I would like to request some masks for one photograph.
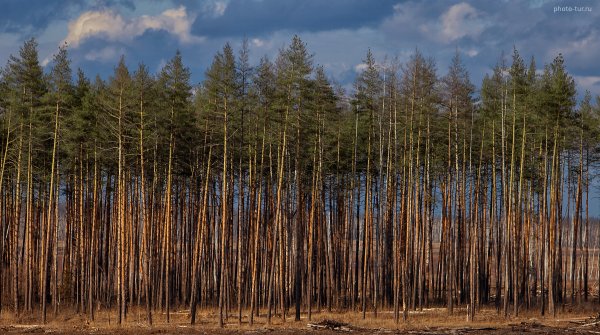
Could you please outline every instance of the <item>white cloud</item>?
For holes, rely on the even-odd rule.
[[[574,78],[579,85],[586,87],[590,87],[596,85],[600,85],[600,76],[574,76]]]
[[[357,73],[361,73],[365,70],[367,69],[368,65],[364,63],[361,63],[354,66],[354,71]]]
[[[561,52],[564,57],[566,65],[569,70],[579,74],[588,73],[586,74],[598,73],[598,56],[600,53],[600,29],[592,28],[583,34],[570,36],[566,34],[559,36],[553,36],[554,39],[553,46],[546,49],[546,54],[543,60],[549,63]],[[594,88],[598,93],[598,85]],[[587,85],[582,85],[582,87],[587,87]]]
[[[472,37],[477,37],[482,33],[485,28],[485,23],[480,19],[481,13],[467,3],[463,2],[452,6],[441,16],[442,28],[441,32],[442,36],[451,41],[467,36]]]
[[[48,57],[44,58],[40,63],[40,64],[42,67],[46,67],[50,62],[50,58]]]
[[[577,86],[578,92],[582,96],[583,91],[588,90],[594,95],[600,95],[600,76],[573,76]]]
[[[255,48],[260,48],[269,45],[270,47],[270,43],[262,39],[258,38],[253,38],[251,41],[252,46],[257,47]]]
[[[485,13],[464,2],[449,6],[431,5],[415,1],[409,1],[394,5],[393,15],[383,21],[381,25],[381,30],[387,33],[389,39],[405,42],[414,42],[419,45],[423,45],[423,39],[436,43],[448,44],[465,37],[477,38],[488,28],[494,24],[493,20]]]
[[[214,11],[215,15],[220,16],[224,15],[225,11],[227,7],[227,3],[226,3],[222,1],[217,1],[215,4]]]
[[[600,34],[597,30],[592,28],[585,36],[571,39],[561,44],[557,43],[557,46],[549,49],[548,54],[549,57],[554,57],[560,53],[566,56],[584,56],[584,58],[591,55],[591,58],[596,58],[598,53],[597,52],[600,48]]]
[[[429,27],[422,22],[426,21],[421,19],[425,17],[426,12],[424,9],[422,4],[417,2],[405,2],[403,3],[399,3],[393,6],[394,11],[392,16],[385,19],[381,25],[383,29],[391,34],[398,34],[399,32],[403,34],[410,34],[414,32],[427,33],[429,32]]]
[[[86,60],[93,61],[110,61],[115,59],[126,51],[122,49],[118,49],[112,46],[108,46],[99,50],[93,50],[87,53],[84,57]]]
[[[207,1],[202,8],[204,15],[215,18],[222,16],[223,16],[228,6],[228,4],[229,0],[218,0],[214,1]]]
[[[478,55],[479,54],[479,50],[472,48],[471,49],[465,50],[465,54],[470,57],[474,57]]]
[[[177,8],[165,10],[161,14],[154,16],[145,15],[129,19],[124,18],[116,12],[110,9],[95,11],[88,11],[83,13],[75,20],[69,23],[68,34],[64,41],[68,43],[71,47],[77,47],[85,40],[92,37],[100,37],[112,41],[128,41],[143,34],[149,30],[164,30],[175,36],[183,43],[196,43],[201,42],[203,38],[191,34],[191,28],[196,16],[188,14],[185,7],[181,6]]]
[[[252,44],[257,47],[262,47],[264,45],[264,41],[258,38],[254,38],[253,40],[252,38]]]

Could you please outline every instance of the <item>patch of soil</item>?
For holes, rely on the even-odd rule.
[[[369,316],[363,319],[361,313],[351,312],[325,313],[313,314],[313,321],[308,321],[303,314],[301,321],[295,322],[289,319],[284,324],[279,317],[272,318],[272,324],[267,324],[265,316],[256,317],[254,325],[249,325],[246,314],[240,324],[235,317],[230,317],[223,328],[218,328],[218,316],[209,310],[199,314],[196,325],[189,325],[189,312],[173,313],[170,323],[166,323],[165,314],[156,312],[153,316],[154,326],[148,326],[145,321],[143,311],[132,310],[122,325],[115,325],[115,313],[110,311],[100,311],[95,316],[95,321],[88,320],[85,315],[73,312],[60,314],[46,325],[40,324],[36,314],[16,317],[4,312],[0,317],[0,334],[72,334],[79,335],[96,334],[100,335],[135,334],[147,335],[164,334],[271,335],[312,334],[324,335],[343,334],[389,334],[440,335],[444,334],[463,335],[562,334],[573,334],[600,335],[600,315],[596,311],[592,317],[590,310],[577,313],[563,313],[554,318],[542,317],[534,313],[524,313],[516,318],[503,318],[493,308],[479,311],[474,322],[466,322],[465,315],[462,310],[449,316],[445,309],[431,308],[411,312],[407,321],[396,324],[391,313],[380,312],[377,318]]]

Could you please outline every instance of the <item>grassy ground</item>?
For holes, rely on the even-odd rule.
[[[310,322],[303,313],[300,321],[294,321],[292,314],[284,324],[280,317],[273,317],[271,325],[267,325],[264,317],[255,318],[255,323],[251,326],[247,323],[247,314],[240,325],[234,317],[230,317],[223,329],[218,327],[218,315],[211,311],[199,311],[196,326],[189,325],[189,311],[185,310],[176,311],[171,314],[171,322],[167,324],[163,313],[154,313],[154,326],[148,327],[145,321],[145,310],[135,309],[130,312],[126,321],[120,326],[116,324],[115,312],[97,311],[95,321],[88,321],[86,316],[70,311],[64,311],[56,317],[50,316],[47,325],[41,325],[38,312],[17,318],[9,311],[4,310],[0,316],[0,333],[17,334],[28,333],[77,334],[260,334],[264,333],[279,334],[313,333],[328,334],[349,332],[355,334],[383,334],[387,333],[408,334],[519,334],[524,333],[555,334],[600,334],[600,318],[596,318],[598,314],[598,305],[591,304],[579,310],[573,310],[568,307],[558,312],[556,317],[541,317],[538,312],[523,312],[517,317],[504,318],[493,309],[483,309],[477,313],[474,322],[467,322],[465,309],[456,308],[453,315],[448,315],[446,308],[434,308],[411,312],[407,321],[395,325],[392,313],[388,311],[380,312],[376,319],[371,312],[366,319],[362,319],[362,314],[354,312],[332,313],[314,313]],[[324,320],[334,320],[347,325],[341,330],[332,330],[325,327],[311,328],[309,324],[319,323]]]

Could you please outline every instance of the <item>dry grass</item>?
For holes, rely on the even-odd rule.
[[[133,334],[158,334],[162,333],[193,334],[254,334],[271,331],[275,334],[309,332],[307,314],[302,314],[300,321],[296,322],[293,315],[287,315],[287,322],[283,323],[280,316],[273,317],[271,325],[267,325],[265,316],[255,318],[254,326],[249,325],[246,313],[241,324],[231,314],[223,330],[218,327],[218,314],[213,310],[203,310],[198,313],[197,323],[194,327],[189,324],[189,310],[177,310],[171,313],[171,322],[167,324],[164,313],[153,313],[154,324],[151,328],[146,324],[145,310],[137,307],[129,311],[128,317],[121,326],[116,324],[115,311],[100,310],[96,312],[95,321],[89,321],[85,315],[72,310],[63,310],[56,318],[49,314],[49,321],[45,326],[40,323],[39,311],[18,317],[14,316],[12,312],[5,310],[0,314],[0,333],[28,333],[47,332],[57,334],[118,334],[122,333]],[[448,315],[446,308],[430,308],[419,311],[410,311],[408,320],[395,324],[392,311],[380,311],[376,319],[371,311],[364,320],[360,312],[352,312],[313,313],[312,321],[316,322],[326,319],[330,319],[346,323],[352,326],[354,333],[407,332],[418,334],[422,331],[434,329],[445,329],[456,333],[459,329],[480,329],[475,333],[485,333],[486,329],[491,330],[514,330],[516,325],[523,327],[538,325],[557,330],[569,327],[588,318],[597,313],[594,304],[573,310],[568,307],[558,312],[556,318],[547,316],[543,317],[536,311],[524,311],[517,317],[504,318],[493,309],[487,308],[480,310],[476,315],[474,322],[466,322],[466,308],[455,308],[453,315]],[[333,331],[318,331],[323,334]]]

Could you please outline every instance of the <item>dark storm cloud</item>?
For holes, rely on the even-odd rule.
[[[0,4],[0,31],[8,33],[36,33],[45,29],[52,22],[56,20],[67,19],[77,10],[84,5],[85,0],[69,0],[59,1],[37,0],[2,0]]]
[[[93,0],[91,8],[108,8],[119,7],[119,6],[127,9],[133,11],[136,9],[135,2],[134,0]]]
[[[215,17],[207,16],[198,18],[193,27],[193,33],[210,37],[260,35],[280,30],[285,30],[303,32],[310,32],[343,28],[357,28],[367,26],[375,26],[384,18],[393,13],[393,5],[398,1],[388,0],[373,1],[369,0],[307,0],[303,1],[287,0],[231,0],[222,16]]]
[[[576,2],[563,0],[554,1],[538,1],[534,7],[529,1],[499,2],[491,3],[486,11],[490,16],[495,25],[484,32],[481,36],[482,45],[481,62],[494,56],[498,59],[503,49],[509,62],[514,46],[527,61],[534,56],[539,69],[551,62],[560,52],[565,58],[565,63],[570,73],[575,77],[580,95],[583,95],[584,90],[589,89],[595,94],[600,94],[600,88],[592,84],[600,73],[600,64],[596,61],[600,52],[600,8],[598,1],[582,0]],[[559,7],[574,7],[590,7],[591,12],[583,11],[562,12]]]
[[[539,68],[550,62],[561,52],[565,57],[567,68],[575,77],[581,92],[589,88],[595,95],[600,93],[598,86],[593,85],[600,74],[600,65],[597,61],[597,57],[600,53],[600,7],[597,2],[590,0],[583,0],[575,2],[564,0],[542,1],[531,1],[523,0],[501,1],[482,0],[478,1],[424,3],[419,1],[407,1],[395,5],[393,14],[383,20],[378,30],[385,35],[389,50],[405,50],[417,47],[437,60],[439,69],[442,74],[446,71],[449,61],[456,50],[464,54],[463,60],[470,70],[474,84],[479,85],[485,73],[489,73],[491,69],[500,59],[504,53],[506,62],[510,64],[513,48],[517,49],[523,58],[528,62],[533,55]],[[562,12],[555,8],[563,6],[591,7],[592,12]]]
[[[52,0],[0,0],[0,32],[8,33],[25,34],[36,36],[54,22],[62,20],[70,20],[80,12],[86,10],[90,10],[102,8],[125,8],[132,11],[135,10],[135,0],[62,0],[58,1]]]
[[[539,68],[548,63],[560,52],[565,56],[567,67],[577,78],[581,89],[589,88],[600,94],[597,83],[600,76],[600,63],[596,62],[600,51],[600,6],[593,0],[532,0],[429,1],[393,0],[205,0],[199,1],[177,0],[68,0],[60,2],[43,0],[4,0],[0,18],[0,32],[6,34],[0,45],[14,53],[20,46],[11,41],[39,35],[41,43],[57,45],[65,38],[66,21],[73,22],[90,11],[111,10],[114,15],[120,14],[125,22],[134,25],[145,15],[156,17],[165,10],[185,7],[192,27],[186,38],[173,39],[173,34],[181,32],[163,22],[164,16],[157,23],[162,29],[145,29],[142,35],[134,34],[128,38],[106,38],[98,31],[97,40],[92,48],[80,46],[83,51],[77,53],[87,65],[93,62],[109,62],[120,51],[125,51],[138,61],[156,64],[170,56],[170,51],[177,49],[187,50],[194,63],[195,72],[208,66],[213,55],[227,40],[237,46],[244,35],[250,39],[253,54],[258,57],[267,54],[272,57],[296,34],[306,41],[311,52],[315,53],[315,62],[323,64],[328,72],[347,86],[353,79],[354,67],[360,63],[367,49],[371,48],[378,57],[399,55],[404,62],[416,48],[437,60],[440,76],[446,71],[449,61],[457,50],[463,55],[462,59],[471,71],[473,82],[479,85],[483,75],[491,69],[504,52],[509,63],[513,47],[517,48],[525,59],[535,56]],[[556,12],[555,6],[591,6],[592,12]],[[203,42],[189,44],[190,39]],[[61,23],[63,28],[51,30]]]

